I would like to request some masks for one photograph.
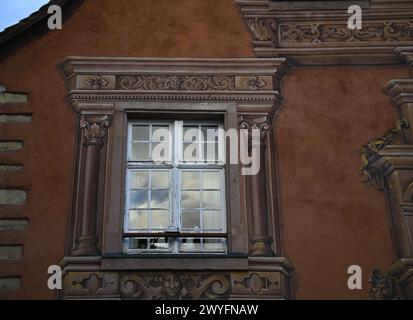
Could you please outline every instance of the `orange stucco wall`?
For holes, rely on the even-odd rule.
[[[295,68],[286,78],[283,85],[284,104],[276,121],[279,165],[280,203],[283,226],[285,254],[296,268],[296,298],[368,298],[367,278],[372,266],[387,268],[395,257],[390,235],[386,208],[383,194],[362,185],[359,175],[360,158],[357,152],[362,144],[372,137],[380,135],[395,124],[396,114],[388,98],[380,90],[388,80],[407,76],[407,67],[326,67],[322,68]],[[0,62],[0,82],[11,91],[28,92],[34,122],[28,130],[8,128],[0,132],[3,138],[25,136],[25,149],[15,156],[23,159],[26,168],[16,179],[21,179],[29,187],[29,198],[25,210],[30,219],[30,226],[24,236],[23,285],[21,291],[6,297],[33,298],[56,298],[55,294],[47,289],[47,267],[58,262],[63,257],[70,211],[74,154],[75,120],[74,112],[64,102],[64,83],[56,65],[68,56],[175,57],[253,57],[251,37],[233,0],[139,0],[87,0],[64,25],[63,30],[50,32],[26,44],[17,52]],[[360,264],[364,269],[365,290],[359,292],[349,291],[346,286],[346,269],[349,264]],[[4,184],[14,182],[3,176]]]

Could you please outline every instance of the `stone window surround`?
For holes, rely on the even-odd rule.
[[[247,284],[243,294],[255,295],[262,291],[277,297],[290,297],[288,281],[292,268],[281,254],[275,179],[274,143],[271,128],[274,114],[280,104],[279,83],[288,68],[285,59],[151,59],[68,57],[60,66],[65,76],[67,87],[67,99],[78,115],[79,124],[74,189],[72,222],[66,255],[62,263],[70,280],[80,276],[75,271],[96,270],[97,278],[114,277],[122,283],[121,270],[153,271],[155,265],[160,273],[164,268],[180,270],[198,270],[203,274],[208,270],[231,270],[246,273],[245,277],[257,278],[250,273],[254,270],[270,273],[262,284],[267,283],[270,288],[262,288],[256,292],[249,289]],[[122,252],[123,201],[127,123],[129,119],[169,118],[178,115],[192,119],[219,119],[224,121],[225,129],[242,127],[249,129],[259,127],[270,134],[263,136],[265,170],[250,180],[240,176],[238,165],[227,165],[227,201],[229,221],[228,228],[228,255],[205,258],[201,255],[174,257],[156,256],[144,257],[140,255],[125,257]],[[241,291],[235,273],[230,273],[227,278],[231,283],[230,290],[232,297]],[[71,281],[65,291],[64,297],[71,298],[75,289]],[[268,192],[251,192],[262,187]],[[274,277],[280,280],[271,282]],[[92,276],[84,274],[87,279]]]

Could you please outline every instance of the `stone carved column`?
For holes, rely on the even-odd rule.
[[[98,238],[96,234],[96,228],[98,199],[100,159],[101,149],[104,144],[108,129],[111,123],[110,116],[104,116],[88,116],[83,118],[80,122],[80,126],[84,140],[83,146],[84,150],[84,174],[82,178],[83,190],[80,196],[82,205],[80,209],[81,214],[80,221],[80,234],[76,241],[76,249],[73,253],[74,256],[93,256],[101,254],[97,247]]]
[[[274,252],[271,246],[272,242],[272,239],[269,234],[269,213],[267,199],[266,162],[266,155],[268,134],[271,129],[271,122],[267,116],[250,119],[245,117],[240,123],[240,130],[248,130],[248,138],[249,152],[253,155],[254,148],[260,155],[259,169],[258,173],[250,176],[251,194],[252,222],[252,234],[250,237],[251,246],[249,252],[250,256],[275,256]],[[253,130],[259,130],[259,141],[253,140]]]

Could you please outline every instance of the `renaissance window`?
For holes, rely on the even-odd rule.
[[[123,240],[124,252],[129,254],[146,253],[170,253],[174,254],[203,253],[227,253],[227,245],[224,154],[224,134],[222,124],[218,122],[168,121],[130,121],[128,127],[128,141],[124,230]]]

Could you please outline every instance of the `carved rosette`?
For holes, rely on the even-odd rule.
[[[98,90],[104,88],[109,85],[109,81],[104,78],[103,76],[99,75],[95,75],[95,76],[84,81],[84,84],[88,87],[93,88],[91,89]]]

